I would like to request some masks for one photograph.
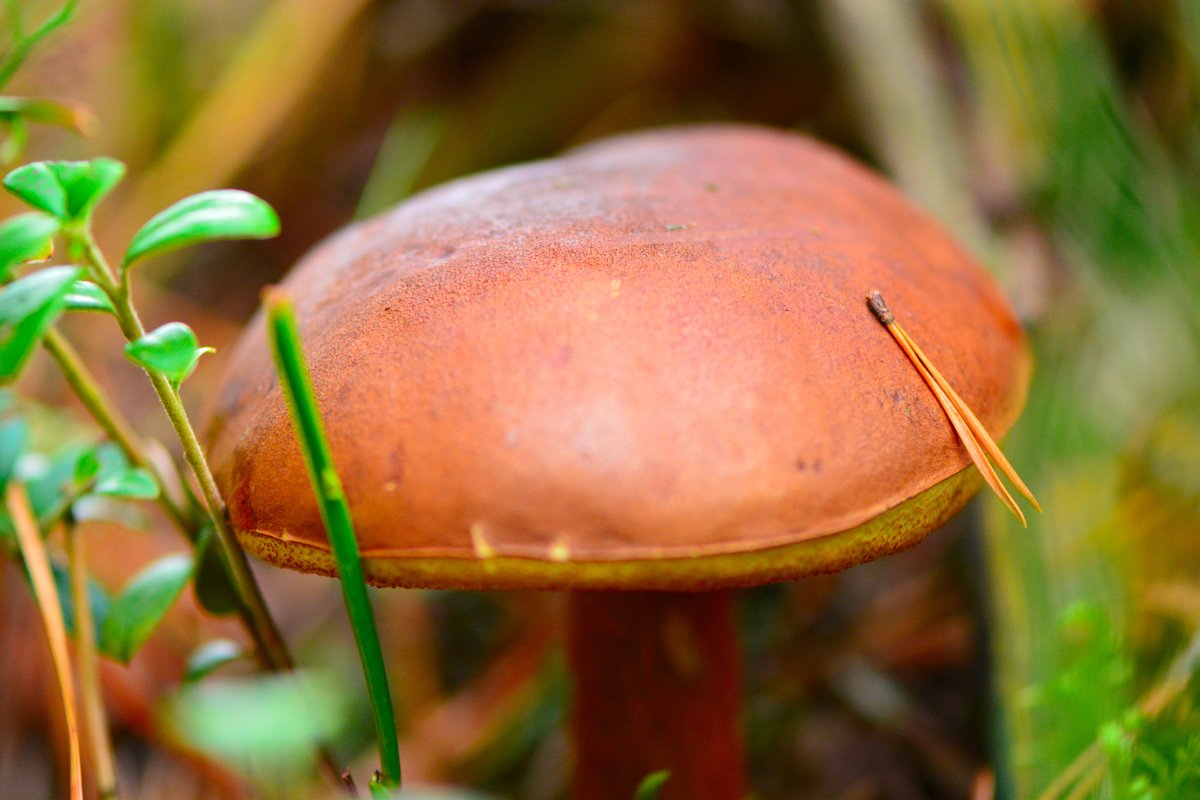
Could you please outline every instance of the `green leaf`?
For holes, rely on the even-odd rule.
[[[95,494],[136,499],[152,500],[157,498],[159,494],[159,487],[153,476],[147,471],[140,467],[129,467],[114,475],[106,477],[98,482],[93,490]]]
[[[53,251],[53,239],[59,228],[58,220],[44,214],[35,212],[23,214],[6,220],[0,227],[0,280],[7,279],[13,267],[31,261],[43,260],[49,257]]]
[[[345,680],[329,675],[298,672],[292,674],[261,676],[237,680],[211,680],[185,686],[166,706],[164,723],[174,735],[195,746],[218,755],[242,767],[261,768],[269,766],[281,775],[310,761],[320,743],[328,741],[344,727],[348,717],[349,705]]]
[[[105,521],[119,525],[128,530],[150,531],[152,527],[152,519],[147,513],[138,507],[124,500],[102,495],[89,494],[79,498],[71,505],[71,513],[76,522],[93,521]]]
[[[210,526],[203,530],[197,542],[197,566],[193,589],[197,600],[203,609],[216,616],[223,616],[237,612],[241,607],[237,591],[233,584],[220,553],[219,543]]]
[[[0,115],[21,117],[25,121],[59,126],[69,128],[82,135],[87,135],[94,126],[95,118],[87,108],[79,104],[42,98],[0,97]]]
[[[65,298],[65,306],[67,311],[95,311],[113,313],[114,309],[110,299],[100,287],[94,283],[84,280],[77,280],[71,286]]]
[[[152,218],[135,235],[123,260],[124,267],[139,259],[199,243],[216,240],[271,238],[279,233],[280,225],[276,213],[266,202],[249,193],[237,190],[219,190],[197,194],[180,201]]]
[[[82,270],[74,267],[51,267],[26,275],[6,287],[0,294],[0,384],[15,379],[46,331],[65,307],[65,298],[71,286],[82,275]]]
[[[27,125],[21,117],[12,115],[0,115],[0,130],[4,135],[0,144],[0,165],[10,165],[19,162],[25,150],[28,137]]]
[[[46,519],[61,507],[63,499],[71,492],[79,462],[85,451],[90,448],[76,444],[62,447],[51,457],[36,452],[26,453],[17,464],[17,475],[25,485],[32,509],[38,519]]]
[[[185,323],[172,322],[163,325],[138,339],[125,345],[125,352],[130,359],[144,368],[163,372],[176,386],[190,375],[203,354],[214,351],[210,347],[201,348],[193,331]]]
[[[660,770],[646,776],[639,785],[635,793],[634,800],[656,800],[663,786],[671,776],[669,770]]]
[[[8,174],[2,182],[6,189],[26,203],[60,220],[68,217],[68,202],[66,190],[59,182],[49,167],[47,162],[38,162],[19,167]]]
[[[75,632],[75,612],[74,597],[70,581],[70,574],[67,568],[53,559],[50,565],[57,589],[66,631],[73,636]],[[107,591],[93,578],[89,576],[87,580],[87,591],[88,601],[91,608],[93,625],[99,628],[106,620],[111,604],[111,599]]]
[[[203,678],[225,665],[246,657],[246,653],[240,644],[228,639],[216,639],[204,643],[195,650],[188,658],[183,679],[184,683],[193,683]]]
[[[191,556],[186,554],[175,554],[157,560],[134,576],[111,605],[100,635],[100,650],[119,662],[128,663],[145,642],[186,586],[192,575],[194,565]]]
[[[0,490],[4,489],[15,471],[18,459],[24,451],[27,445],[29,433],[29,426],[27,420],[22,417],[15,417],[0,424]]]
[[[117,185],[125,174],[125,166],[121,162],[108,158],[99,158],[89,161],[48,161],[31,163],[15,169],[6,176],[3,182],[4,187],[28,204],[65,221],[85,219],[97,203]]]
[[[102,464],[96,448],[87,448],[77,459],[74,468],[73,478],[75,482],[81,484],[92,480],[100,474]]]

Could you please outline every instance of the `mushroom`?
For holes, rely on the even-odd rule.
[[[586,146],[550,160],[493,171],[434,188],[377,217],[337,233],[304,258],[285,283],[297,304],[318,395],[356,523],[369,579],[380,586],[472,589],[532,588],[570,592],[567,642],[573,679],[574,797],[579,800],[627,799],[647,772],[670,769],[663,798],[740,800],[747,791],[739,738],[739,661],[732,589],[844,569],[915,544],[959,510],[981,481],[931,390],[865,304],[866,292],[877,288],[988,429],[1003,435],[1023,404],[1030,368],[1023,332],[994,282],[946,233],[884,181],[832,149],[799,135],[749,126],[702,126],[628,135]],[[259,322],[255,321],[230,357],[208,441],[232,522],[247,550],[278,566],[332,575],[334,568]]]

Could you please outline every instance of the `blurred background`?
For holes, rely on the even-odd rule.
[[[491,167],[541,157],[617,131],[698,121],[741,120],[792,128],[834,143],[888,176],[960,237],[1000,281],[1029,329],[1037,363],[1028,407],[1004,448],[1047,509],[1024,530],[989,496],[915,550],[838,575],[744,592],[741,608],[746,654],[746,739],[757,797],[905,800],[909,798],[1200,798],[1200,713],[1193,679],[1200,648],[1200,4],[1197,0],[564,0],[83,0],[76,19],[42,47],[5,91],[70,99],[90,107],[98,122],[90,139],[45,126],[32,129],[26,159],[119,157],[130,175],[97,217],[99,241],[114,251],[152,214],[188,193],[226,186],[245,188],[272,202],[284,222],[279,239],[201,247],[142,271],[139,300],[147,325],[183,318],[218,352],[185,387],[185,399],[199,412],[227,346],[258,305],[260,291],[325,234],[433,184]],[[374,593],[402,716],[406,785],[462,786],[487,797],[551,800],[564,796],[570,758],[562,730],[567,695],[553,595],[391,591]],[[106,664],[102,675],[125,798],[317,797],[322,791],[304,766],[283,766],[248,747],[220,757],[173,731],[169,709],[189,652],[217,636],[241,641],[235,624],[203,614],[188,594],[129,667]],[[17,569],[0,564],[0,798],[65,797],[65,735],[39,618]],[[339,674],[335,752],[364,782],[372,767],[370,718],[335,583],[261,568],[270,603],[303,664]],[[145,433],[172,441],[149,387],[122,355],[119,337],[104,320],[70,319],[66,331]],[[153,556],[182,548],[164,524],[145,532],[104,525],[89,533],[99,582],[115,589]],[[37,362],[20,386],[53,428],[85,419],[49,362]],[[31,19],[51,13],[56,3],[24,2]],[[5,196],[0,219],[19,211]]]

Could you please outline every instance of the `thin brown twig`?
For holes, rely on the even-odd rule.
[[[99,678],[94,622],[88,590],[86,547],[84,533],[68,520],[66,527],[69,571],[75,622],[76,654],[80,685],[81,710],[95,774],[96,789],[100,800],[115,800],[118,796],[116,772]]]
[[[68,655],[67,636],[60,602],[47,553],[23,487],[13,480],[8,486],[5,495],[5,504],[12,520],[49,644],[51,656],[63,706],[69,740],[70,794],[72,800],[83,800],[83,789],[79,731],[74,680]]]

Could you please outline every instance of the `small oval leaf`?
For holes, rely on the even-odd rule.
[[[183,381],[194,369],[199,358],[205,352],[211,352],[211,348],[200,348],[195,334],[186,324],[179,322],[170,322],[125,345],[125,352],[130,359],[144,368],[163,372],[176,385]]]
[[[84,484],[96,478],[100,473],[102,464],[96,448],[86,448],[78,457],[75,462],[73,480],[77,484]]]
[[[216,616],[222,616],[236,613],[241,607],[239,596],[221,556],[219,545],[210,525],[201,532],[196,548],[197,567],[193,585],[193,590],[197,600],[204,610]]]
[[[281,772],[310,762],[317,748],[344,729],[350,710],[345,681],[333,676],[296,671],[292,673],[206,681],[185,686],[164,706],[163,729],[196,747],[216,754],[238,766],[252,765]]]
[[[193,683],[205,677],[221,667],[245,657],[246,653],[240,644],[228,639],[215,639],[200,645],[188,658],[183,679],[184,683]]]
[[[114,309],[110,299],[100,287],[94,283],[84,280],[78,280],[72,285],[65,298],[67,311],[94,311],[110,313],[114,313]]]
[[[159,494],[159,487],[153,476],[147,471],[139,467],[129,467],[113,475],[105,477],[98,481],[94,489],[94,494],[134,499],[156,499]]]
[[[13,170],[4,179],[4,187],[28,204],[63,220],[79,220],[87,217],[96,204],[120,182],[125,173],[125,164],[110,158],[98,158],[90,161],[47,161],[31,163]]]
[[[189,554],[174,554],[155,561],[132,578],[109,608],[100,636],[100,650],[119,662],[128,663],[145,642],[186,586],[192,575],[193,561]]]
[[[4,489],[15,471],[18,460],[26,448],[29,437],[29,425],[27,420],[23,417],[18,416],[0,423],[0,490]]]
[[[661,792],[663,786],[669,778],[671,773],[667,770],[660,770],[647,775],[641,782],[638,787],[635,794],[634,800],[656,800]]]
[[[76,613],[75,600],[70,581],[70,575],[66,567],[56,561],[51,561],[50,566],[58,591],[60,605],[63,615],[64,626],[68,634],[74,636],[76,632]],[[104,624],[112,602],[106,590],[93,576],[87,576],[86,589],[93,627],[99,628]]]
[[[29,205],[58,218],[67,218],[67,192],[50,170],[47,162],[35,162],[15,169],[4,178],[3,185],[10,192]]]
[[[70,128],[81,135],[89,135],[95,123],[95,117],[85,106],[68,101],[39,98],[13,97],[0,97],[0,114],[18,116],[27,121]]]
[[[0,280],[7,279],[13,267],[32,261],[44,260],[50,256],[53,251],[53,239],[59,228],[58,220],[44,214],[35,212],[19,215],[5,221],[0,227]]]
[[[217,190],[194,195],[178,202],[152,218],[135,235],[123,260],[124,267],[139,259],[195,244],[213,240],[270,238],[278,234],[280,226],[277,214],[266,202],[249,193],[238,190]]]
[[[128,530],[147,532],[151,530],[153,523],[152,517],[140,508],[130,503],[111,497],[90,494],[81,497],[72,504],[71,511],[72,515],[77,522],[92,521],[104,521],[119,525]]]
[[[71,267],[51,267],[27,275],[8,285],[0,294],[0,384],[15,379],[48,328],[65,308],[65,297],[71,286],[82,274],[82,269]]]

